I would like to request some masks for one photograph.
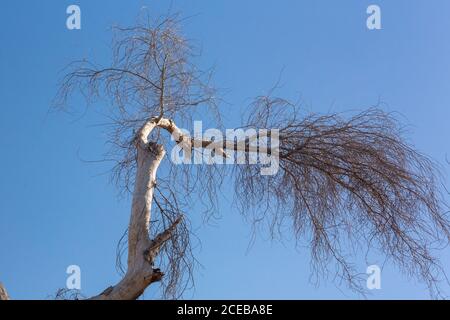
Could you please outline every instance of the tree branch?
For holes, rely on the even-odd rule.
[[[159,127],[165,130],[171,134],[176,142],[189,149],[198,148],[206,148],[213,149],[219,154],[226,158],[228,157],[227,150],[241,151],[250,153],[254,152],[258,152],[268,154],[272,151],[268,148],[259,146],[250,145],[257,137],[256,135],[249,137],[249,141],[243,143],[231,141],[223,140],[217,141],[189,138],[184,135],[181,129],[177,127],[173,120],[165,118],[153,118],[151,121],[155,123]]]
[[[179,216],[173,223],[169,228],[159,234],[152,240],[150,245],[149,247],[144,253],[146,260],[152,264],[153,264],[154,259],[157,255],[161,246],[171,238],[177,226],[181,221],[183,217]]]

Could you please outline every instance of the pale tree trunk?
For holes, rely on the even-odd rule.
[[[111,300],[128,300],[137,299],[151,283],[162,280],[163,274],[159,269],[153,269],[153,262],[160,248],[171,236],[176,226],[180,222],[181,216],[176,220],[171,227],[151,240],[149,233],[150,216],[154,190],[156,183],[156,173],[165,152],[162,146],[148,140],[148,136],[158,123],[153,120],[146,123],[142,128],[138,134],[136,143],[137,153],[137,165],[135,186],[132,203],[131,214],[128,233],[128,266],[127,271],[123,279],[116,285],[108,288],[99,295],[90,299]]]
[[[176,132],[182,140],[181,132],[169,119],[151,119],[141,128],[136,137],[137,165],[135,182],[128,233],[128,252],[127,271],[123,278],[116,285],[109,287],[98,295],[90,298],[92,300],[133,300],[139,298],[150,284],[161,280],[164,275],[159,269],[153,267],[153,262],[163,244],[170,238],[183,217],[178,217],[168,229],[151,239],[149,232],[151,212],[151,208],[156,180],[156,174],[160,164],[165,155],[164,147],[147,139],[154,128],[158,126],[172,133]],[[0,301],[9,299],[5,288],[0,283]],[[186,141],[188,148],[192,147],[192,141]]]
[[[177,142],[190,149],[197,145],[201,147],[213,147],[225,157],[225,150],[219,145],[215,146],[212,141],[195,141],[183,136],[181,130],[169,119],[160,118],[150,120],[141,128],[136,137],[137,159],[137,166],[128,233],[128,252],[127,271],[123,278],[115,285],[108,288],[98,295],[90,298],[92,300],[133,300],[139,298],[150,284],[161,280],[164,275],[159,269],[153,267],[153,262],[163,244],[170,238],[183,217],[178,217],[168,229],[151,239],[149,232],[151,212],[151,208],[156,180],[156,174],[160,164],[165,155],[165,149],[156,143],[148,140],[150,133],[157,126],[167,131],[174,136]],[[0,300],[9,299],[5,289],[0,284]]]

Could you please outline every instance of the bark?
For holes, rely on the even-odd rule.
[[[137,154],[137,166],[134,192],[132,201],[131,216],[129,225],[128,246],[128,266],[126,274],[120,282],[114,286],[108,288],[97,296],[90,298],[94,300],[130,300],[137,299],[151,283],[161,280],[164,274],[158,269],[153,269],[153,262],[161,246],[170,238],[171,234],[181,218],[177,219],[172,226],[153,240],[150,239],[149,230],[150,219],[154,188],[156,184],[156,172],[165,154],[164,148],[154,142],[148,141],[148,137],[151,132],[157,125],[157,121],[151,119],[142,127],[137,136],[136,142]]]

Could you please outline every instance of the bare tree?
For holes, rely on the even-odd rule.
[[[151,283],[162,281],[165,297],[178,298],[192,279],[192,270],[195,259],[192,254],[188,216],[198,214],[190,211],[194,199],[201,199],[209,216],[217,211],[217,192],[226,173],[235,176],[235,188],[242,212],[255,227],[266,222],[273,237],[294,235],[298,242],[305,242],[310,247],[313,270],[320,274],[329,274],[328,262],[334,262],[334,274],[356,290],[361,290],[350,256],[355,247],[380,250],[407,272],[425,281],[434,293],[445,273],[432,252],[437,245],[446,243],[450,238],[450,225],[440,188],[440,174],[434,163],[404,141],[400,125],[393,115],[376,108],[346,117],[340,114],[316,115],[302,115],[296,104],[269,95],[256,98],[249,118],[242,128],[275,128],[279,130],[279,172],[274,175],[261,175],[261,164],[236,165],[230,172],[220,165],[176,165],[165,159],[166,149],[171,143],[170,136],[185,150],[200,152],[205,149],[228,158],[228,151],[241,151],[247,158],[257,152],[272,152],[252,145],[248,139],[240,141],[214,141],[188,137],[180,128],[191,128],[193,119],[213,118],[220,127],[220,112],[216,105],[216,92],[210,82],[211,74],[197,69],[193,62],[196,57],[194,48],[179,30],[180,20],[177,15],[151,22],[141,20],[132,28],[116,28],[112,64],[105,67],[86,61],[73,62],[62,83],[58,98],[64,108],[74,89],[80,92],[90,101],[103,97],[110,99],[109,115],[112,123],[110,133],[111,152],[107,157],[116,159],[113,177],[122,188],[133,193],[130,222],[123,239],[127,238],[127,265],[122,279],[91,299],[137,299]],[[118,248],[119,262],[126,245],[122,240]],[[163,164],[166,170],[157,171]]]

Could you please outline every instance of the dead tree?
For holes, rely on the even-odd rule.
[[[117,159],[113,177],[126,190],[132,192],[131,216],[127,232],[128,242],[127,267],[122,280],[91,299],[136,299],[154,282],[163,281],[165,297],[177,298],[192,278],[192,256],[188,218],[197,212],[186,212],[196,195],[201,194],[207,213],[215,213],[216,193],[226,173],[235,176],[235,188],[242,212],[256,226],[265,222],[274,238],[291,233],[299,241],[310,247],[313,270],[319,274],[331,272],[356,290],[360,290],[357,273],[349,257],[356,248],[380,250],[404,270],[424,281],[432,291],[436,290],[445,273],[432,251],[439,243],[446,243],[450,236],[450,225],[440,189],[440,174],[434,163],[405,142],[401,128],[394,116],[376,108],[346,117],[340,114],[319,115],[302,113],[297,105],[271,95],[256,98],[249,118],[242,128],[275,128],[279,130],[279,172],[274,175],[261,175],[261,164],[236,165],[231,171],[220,165],[173,165],[165,156],[171,135],[185,149],[199,152],[206,148],[225,156],[229,150],[243,152],[246,157],[261,149],[252,147],[248,141],[203,141],[186,136],[180,128],[192,127],[192,119],[214,118],[220,127],[220,112],[216,105],[216,92],[210,82],[210,73],[198,70],[193,63],[196,57],[190,43],[180,32],[178,16],[173,16],[150,23],[140,23],[130,28],[117,28],[113,49],[113,62],[106,67],[83,61],[72,64],[62,82],[58,98],[64,108],[73,90],[80,92],[89,100],[105,96],[110,103],[110,142],[113,147],[110,156]],[[162,165],[167,166],[163,173],[157,169]],[[334,262],[334,270],[329,270],[329,262]]]

